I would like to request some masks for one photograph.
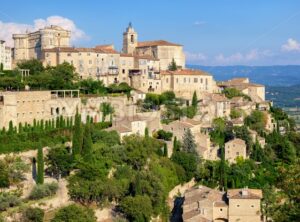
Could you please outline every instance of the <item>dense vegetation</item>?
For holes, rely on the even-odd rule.
[[[91,79],[81,80],[76,72],[74,67],[70,64],[65,62],[54,67],[43,67],[42,63],[38,60],[33,59],[31,60],[22,62],[17,64],[17,69],[10,71],[3,71],[3,74],[0,75],[0,90],[24,90],[25,86],[29,86],[32,90],[47,90],[70,89],[80,89],[82,94],[93,94],[104,95],[114,93],[124,93],[129,95],[131,88],[125,83],[115,84],[105,87],[102,81],[96,81]],[[30,69],[30,75],[25,77],[21,75],[20,69]]]

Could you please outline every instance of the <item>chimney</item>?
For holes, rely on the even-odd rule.
[[[241,194],[242,192],[242,196],[248,196],[248,187],[244,187],[246,188],[243,188]]]

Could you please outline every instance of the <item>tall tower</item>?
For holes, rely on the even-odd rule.
[[[129,25],[126,30],[123,34],[123,50],[122,48],[123,53],[132,54],[134,53],[135,49],[137,46],[138,40],[138,36],[136,32],[134,30],[130,21]]]

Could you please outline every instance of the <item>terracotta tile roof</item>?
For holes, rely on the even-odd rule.
[[[155,41],[150,41],[138,42],[137,47],[144,47],[159,46],[181,46],[183,45],[173,43],[163,40],[153,40]]]
[[[180,70],[172,71],[167,70],[165,71],[161,71],[161,73],[159,74],[166,75],[197,75],[208,76],[212,76],[208,73],[200,70],[184,69],[178,69]]]

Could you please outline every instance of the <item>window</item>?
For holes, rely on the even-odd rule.
[[[130,35],[132,36],[130,37],[131,43],[134,43],[134,35]]]
[[[198,78],[194,78],[194,83],[197,83],[198,82]]]
[[[176,83],[178,83],[178,78],[176,78]]]
[[[251,208],[254,208],[254,205],[251,205]]]
[[[240,207],[240,205],[237,205],[237,207]]]
[[[186,83],[186,78],[184,78],[184,83]]]
[[[71,55],[71,53],[68,53],[67,56],[70,57]]]
[[[87,52],[87,56],[90,56],[92,54],[88,53]]]
[[[221,209],[220,207],[220,211],[223,211],[222,207]]]
[[[122,73],[125,74],[125,69],[122,69]]]

